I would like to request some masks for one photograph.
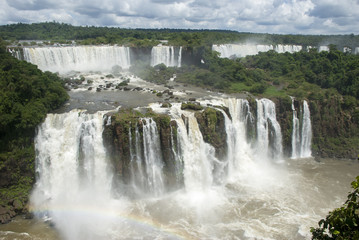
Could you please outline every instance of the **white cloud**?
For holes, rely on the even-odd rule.
[[[305,0],[224,0],[220,1],[207,0],[104,0],[100,2],[96,0],[0,0],[0,24],[5,24],[17,22],[27,22],[56,21],[79,25],[100,25],[136,28],[187,28],[230,29],[240,31],[282,33],[330,34],[341,33],[359,33],[357,26],[359,21],[357,14],[359,10],[358,0]]]

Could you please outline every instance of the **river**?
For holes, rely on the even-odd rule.
[[[84,218],[91,228],[84,228],[85,232],[76,233],[78,237],[69,239],[310,239],[310,227],[315,227],[320,219],[326,216],[329,211],[343,204],[350,189],[350,185],[359,171],[359,162],[350,160],[324,159],[317,161],[312,158],[294,160],[289,158],[284,162],[273,165],[271,169],[248,169],[248,175],[234,177],[231,182],[222,187],[213,187],[205,192],[188,192],[180,190],[158,198],[138,199],[130,199],[120,196],[100,209],[88,208],[67,210],[72,212],[69,216]],[[36,220],[26,220],[18,217],[10,223],[5,225],[0,225],[0,239],[60,239],[69,235],[57,231],[56,227]],[[98,230],[100,226],[93,226],[94,223],[104,223],[104,232],[92,232],[91,226]]]

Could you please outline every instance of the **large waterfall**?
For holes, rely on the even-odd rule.
[[[151,55],[151,66],[155,66],[162,63],[166,65],[168,67],[173,67],[178,66],[176,67],[181,67],[182,55],[182,47],[176,48],[172,46],[155,46],[152,48]]]
[[[39,126],[37,135],[35,141],[35,145],[37,154],[36,159],[36,171],[38,177],[32,197],[32,203],[38,212],[46,216],[51,217],[54,222],[66,239],[85,239],[88,237],[92,238],[83,226],[85,225],[89,228],[100,230],[97,226],[101,223],[102,219],[90,219],[90,215],[86,221],[86,212],[89,208],[95,210],[100,205],[109,204],[109,199],[111,199],[111,190],[112,172],[107,161],[105,149],[102,141],[103,121],[103,113],[87,114],[80,111],[72,111],[72,112],[61,114],[49,114],[43,124]]]
[[[312,132],[311,127],[310,112],[307,101],[303,100],[303,106],[300,107],[299,116],[297,111],[294,105],[294,98],[292,98],[293,121],[292,140],[292,158],[302,158],[311,157],[311,144]]]
[[[142,138],[137,126],[136,125],[135,134],[135,148],[130,146],[131,154],[131,175],[133,183],[136,188],[136,192],[142,193],[147,192],[156,196],[162,195],[164,191],[163,174],[163,163],[161,151],[159,135],[156,123],[151,119],[149,118],[145,119],[140,119],[143,124]],[[133,140],[130,137],[130,145]],[[142,141],[143,143],[143,148],[140,142]],[[131,136],[131,132],[129,129],[129,133]]]
[[[270,50],[273,50],[279,53],[283,53],[287,52],[291,53],[298,52],[302,50],[302,46],[298,45],[284,45],[280,44],[276,45],[272,45],[240,44],[222,44],[220,45],[214,45],[213,44],[212,49],[220,53],[220,57],[224,58],[239,57],[239,58],[248,56],[252,55],[256,55],[260,52],[266,52]]]
[[[223,129],[226,148],[223,155],[218,154],[216,146],[206,142],[199,118],[203,112],[181,109],[181,103],[173,103],[170,108],[161,108],[159,104],[150,105],[153,111],[170,117],[170,129],[165,130],[162,122],[154,117],[138,117],[125,124],[117,121],[119,116],[102,112],[90,114],[79,110],[61,114],[49,114],[44,122],[38,128],[35,142],[37,155],[36,160],[36,171],[38,176],[31,200],[33,210],[39,217],[49,218],[64,239],[127,239],[136,238],[183,239],[220,238],[227,234],[230,238],[238,236],[244,239],[259,238],[281,239],[291,236],[309,226],[298,224],[298,218],[305,222],[308,213],[297,214],[297,208],[306,209],[309,200],[298,194],[296,184],[286,171],[283,162],[281,129],[276,118],[275,104],[266,98],[250,102],[244,99],[220,98],[200,101],[202,106],[210,106],[209,114],[214,114],[224,122]],[[303,102],[301,133],[309,137],[310,125],[309,111],[307,103]],[[113,143],[105,141],[106,128],[116,133],[123,132]],[[128,151],[128,161],[112,155],[111,147],[117,147],[124,157]],[[310,139],[301,136],[301,156],[307,154],[305,150]],[[261,219],[269,212],[271,221]],[[279,233],[276,226],[288,226],[284,228]],[[169,152],[170,159],[165,158],[164,151]],[[169,133],[168,139],[162,137]],[[120,161],[113,162],[113,158]]]
[[[128,69],[130,66],[130,51],[128,47],[118,46],[65,46],[63,47],[29,47],[23,48],[24,54],[24,60],[25,60],[38,66],[41,70],[46,71],[65,73],[72,70],[75,71],[108,71],[114,66],[119,66],[124,69]]]
[[[230,115],[219,108],[225,119],[225,131],[228,149],[226,155],[221,160],[216,156],[214,147],[204,141],[194,112],[181,109],[181,103],[174,104],[168,113],[176,123],[177,127],[176,134],[171,131],[171,150],[177,165],[174,169],[183,168],[184,187],[190,191],[208,189],[215,183],[223,184],[234,174],[245,165],[242,161],[252,161],[257,157],[276,160],[282,158],[282,143],[281,130],[276,118],[274,103],[267,99],[257,100],[257,113],[252,113],[248,101],[243,99],[219,99],[216,103],[228,108]],[[65,204],[66,200],[73,200],[72,194],[91,186],[95,188],[96,192],[109,196],[112,174],[109,167],[106,152],[103,145],[102,134],[104,124],[111,125],[111,118],[103,119],[103,113],[88,114],[80,111],[74,111],[63,114],[49,114],[46,120],[39,128],[36,139],[37,159],[37,169],[39,176],[35,193],[36,204],[60,204],[55,197],[62,197],[58,200]],[[161,146],[158,126],[152,118],[140,118],[138,123],[129,126],[128,132],[130,159],[128,168],[130,177],[130,184],[137,195],[148,194],[155,196],[161,196],[166,191],[164,169],[164,162]],[[260,154],[256,153],[257,148],[262,150]],[[176,178],[181,178],[176,171]]]

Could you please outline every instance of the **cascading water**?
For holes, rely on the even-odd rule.
[[[328,185],[327,179],[322,180],[329,189],[313,188],[313,184],[321,180],[318,176],[308,179],[298,173],[306,168],[321,167],[326,165],[299,161],[294,161],[287,165],[275,160],[280,159],[282,153],[280,128],[276,119],[275,104],[267,99],[258,99],[254,107],[246,99],[214,99],[200,102],[202,106],[210,105],[224,115],[227,151],[223,158],[217,158],[213,146],[205,142],[197,118],[199,111],[181,110],[181,103],[174,103],[167,109],[153,107],[154,112],[159,111],[169,114],[174,122],[171,126],[169,138],[172,144],[167,145],[174,156],[176,176],[182,174],[184,184],[169,193],[167,178],[169,173],[165,169],[166,161],[161,153],[161,126],[151,118],[137,118],[135,122],[123,125],[129,141],[130,158],[128,163],[129,181],[124,184],[114,185],[114,179],[118,173],[113,172],[115,168],[103,143],[104,129],[113,127],[119,120],[100,113],[89,114],[79,110],[61,114],[49,114],[43,124],[39,126],[36,138],[37,166],[38,179],[31,200],[34,210],[51,218],[54,225],[64,239],[232,239],[309,239],[309,227],[314,225],[334,204],[329,198],[317,198],[327,191],[331,192],[335,180]],[[308,105],[303,102],[303,122],[310,121]],[[126,189],[130,188],[138,194],[134,198]],[[250,107],[257,108],[256,112]]]
[[[189,112],[180,110],[180,104],[175,104],[172,108],[172,115],[175,119],[178,127],[179,145],[179,158],[183,160],[184,166],[183,174],[184,178],[184,183],[186,190],[190,192],[208,190],[212,186],[213,180],[212,172],[213,168],[213,162],[217,160],[214,155],[214,148],[210,145],[204,142],[203,138],[196,119],[193,112]],[[181,115],[185,116],[186,121],[184,122]]]
[[[182,59],[182,46],[180,46],[178,56],[178,60],[177,67],[181,67]]]
[[[320,52],[324,51],[329,52],[330,48],[329,50],[329,46],[319,46],[318,52],[319,51]]]
[[[103,113],[89,114],[79,111],[72,111],[72,112],[61,114],[49,114],[44,123],[39,126],[37,135],[35,141],[35,145],[37,154],[36,159],[36,170],[38,177],[31,200],[35,213],[41,212],[41,214],[51,218],[66,239],[85,239],[88,233],[86,231],[91,228],[96,231],[102,231],[97,227],[99,219],[83,219],[87,209],[97,209],[106,204],[111,197],[111,190],[112,173],[106,160],[106,153],[102,142],[103,118]]]
[[[213,44],[212,49],[220,53],[220,57],[225,58],[236,57],[240,58],[252,55],[256,55],[260,52],[267,52],[271,50],[273,50],[279,53],[283,53],[287,52],[291,53],[298,52],[302,50],[302,46],[298,45],[280,45],[282,44],[274,45],[266,45],[244,44],[222,44],[220,45],[214,45]]]
[[[267,99],[261,99],[257,100],[257,141],[258,149],[261,149],[261,154],[263,154],[277,160],[282,158],[282,140],[281,129],[279,124],[276,119],[276,115],[275,104],[271,101]]]
[[[163,163],[159,137],[156,122],[149,118],[141,120],[145,122],[143,128],[143,136],[144,156],[144,160],[147,178],[148,188],[150,192],[155,194],[155,196],[161,196],[164,192],[164,188],[163,177],[162,173]]]
[[[71,71],[109,71],[112,67],[117,65],[124,69],[128,69],[131,65],[130,58],[130,51],[128,47],[118,46],[65,46],[63,47],[29,47],[23,48],[24,54],[24,60],[37,65],[41,70],[64,73]]]
[[[302,141],[301,148],[301,157],[311,157],[311,143],[312,133],[310,116],[310,112],[307,101],[304,100],[303,103],[303,117],[302,132],[302,136],[301,143]]]
[[[223,103],[224,106],[228,107],[232,119],[230,119],[225,112],[221,110],[225,118],[225,123],[227,135],[227,140],[228,150],[227,154],[228,170],[228,178],[230,178],[246,166],[246,162],[250,161],[250,158],[253,153],[251,147],[252,139],[249,138],[250,133],[254,133],[254,122],[255,120],[250,110],[249,102],[244,99],[226,99]]]
[[[168,67],[176,67],[174,66],[180,67],[181,65],[182,51],[182,47],[179,48],[179,52],[177,54],[177,60],[176,57],[175,48],[172,46],[155,46],[152,48],[151,55],[151,66],[155,66],[162,63],[166,65]]]
[[[300,114],[299,119],[294,104],[294,98],[292,98],[293,121],[292,140],[292,154],[291,158],[295,159],[298,158],[304,158],[311,157],[311,144],[312,132],[311,127],[310,112],[307,101],[303,100],[303,107],[300,108]]]
[[[297,112],[294,105],[294,99],[292,96],[292,103],[293,119],[292,138],[292,158],[298,158],[299,155],[300,157],[300,145],[301,147],[300,138],[300,122],[297,115]]]

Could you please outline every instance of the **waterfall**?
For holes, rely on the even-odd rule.
[[[300,155],[300,145],[301,147],[300,138],[300,122],[297,115],[297,111],[295,109],[294,103],[294,99],[292,96],[292,105],[293,117],[292,140],[292,158],[298,158]]]
[[[298,52],[302,50],[302,46],[298,45],[284,45],[278,44],[277,46],[276,44],[275,50],[276,52],[281,53],[286,53],[284,52],[293,53]]]
[[[255,200],[255,204],[251,207],[258,211],[257,203],[262,204],[262,196],[268,193],[268,188],[281,189],[287,186],[288,176],[282,177],[285,169],[281,167],[282,151],[282,140],[281,129],[277,121],[275,103],[267,99],[259,99],[250,102],[245,99],[218,99],[198,100],[200,104],[217,110],[194,111],[181,109],[181,103],[174,103],[168,108],[161,108],[159,103],[151,105],[152,110],[151,115],[120,113],[106,114],[102,112],[91,114],[78,110],[60,114],[48,114],[45,120],[38,128],[35,140],[37,181],[31,197],[31,206],[37,216],[50,218],[63,239],[130,239],[148,235],[148,239],[168,238],[172,227],[184,226],[187,230],[191,224],[213,223],[214,215],[230,212],[229,216],[239,219],[232,214],[232,204],[236,202],[246,208],[242,202],[249,198],[250,204]],[[300,137],[300,145],[295,145],[299,157],[304,157],[310,153],[311,127],[308,103],[304,101],[301,111],[296,111],[293,103],[293,118],[297,119],[297,131]],[[203,121],[211,121],[213,115],[216,119],[219,127],[214,129],[226,133],[219,138],[225,142],[226,146],[213,146],[207,142],[209,138],[203,134],[209,131],[203,129]],[[161,222],[168,231],[160,231],[147,228],[156,221]],[[138,215],[151,224],[144,226],[133,220]],[[205,238],[209,235],[200,235],[196,233],[188,238]],[[278,214],[277,203],[271,216]],[[285,197],[289,189],[294,191],[291,185],[284,192]],[[223,154],[217,155],[219,147],[223,150]],[[223,204],[228,204],[229,208],[222,208]],[[278,196],[280,204],[284,197]],[[168,114],[169,118],[160,114]],[[251,198],[259,196],[257,200]]]
[[[237,57],[240,58],[252,55],[256,55],[260,52],[266,52],[272,50],[273,50],[279,53],[283,53],[287,52],[291,53],[298,52],[302,50],[302,46],[298,45],[284,45],[280,44],[276,45],[263,45],[257,44],[259,45],[251,44],[222,44],[218,45],[214,45],[212,46],[212,50],[220,53],[220,57],[225,58]]]
[[[144,156],[144,160],[147,178],[148,188],[150,192],[155,194],[155,196],[160,196],[164,191],[164,187],[162,171],[163,165],[162,154],[160,144],[159,136],[157,128],[156,122],[149,118],[141,120],[144,122],[143,129],[143,136]]]
[[[275,104],[271,101],[267,99],[261,99],[257,100],[257,149],[260,149],[262,156],[269,156],[274,159],[280,159],[282,156],[282,138],[280,125],[276,119],[276,113]]]
[[[214,155],[215,151],[212,146],[204,142],[203,138],[196,119],[193,112],[182,111],[175,107],[174,111],[182,113],[180,114],[174,114],[175,119],[178,127],[179,145],[180,150],[179,153],[180,157],[183,161],[184,167],[183,171],[184,179],[184,183],[186,190],[190,192],[207,190],[212,186],[213,180],[212,172],[213,168],[213,162],[217,160]],[[187,127],[181,116],[183,113],[189,121],[186,121]]]
[[[155,46],[152,48],[151,55],[151,66],[155,66],[162,63],[166,65],[168,67],[173,67],[178,66],[176,67],[181,67],[182,49],[182,47],[179,48],[178,56],[176,60],[175,55],[176,55],[175,51],[175,48],[172,46]]]
[[[182,57],[182,45],[179,49],[178,58],[178,62],[177,67],[181,67]]]
[[[291,158],[295,159],[298,158],[304,158],[311,157],[311,144],[312,132],[311,127],[310,112],[307,101],[303,100],[303,107],[300,108],[300,114],[299,119],[294,104],[294,98],[292,98],[293,121],[292,140],[292,154]]]
[[[310,116],[310,112],[307,101],[304,100],[303,103],[303,123],[302,127],[301,152],[301,157],[310,157],[311,155],[311,143],[312,133]]]
[[[248,138],[249,133],[254,130],[253,128],[255,119],[253,118],[248,101],[244,99],[235,99],[231,98],[224,101],[224,105],[228,107],[232,120],[228,117],[226,113],[222,110],[221,111],[225,118],[225,123],[227,135],[227,143],[228,149],[227,153],[228,171],[228,176],[229,178],[246,165],[245,163],[249,161],[253,153],[251,147],[251,139]]]
[[[219,52],[221,57],[224,58],[239,57],[243,57],[251,55],[255,55],[259,52],[256,45],[244,44],[224,44],[220,45],[213,45],[212,48],[215,51]],[[263,49],[263,46],[260,47]]]
[[[14,49],[8,48],[8,52],[14,57],[20,60],[23,60],[23,55],[22,57],[21,52],[20,50],[16,50]]]
[[[318,52],[319,51],[320,52],[325,51],[329,52],[330,48],[329,50],[329,46],[319,46]]]
[[[83,228],[84,214],[81,209],[95,209],[105,206],[111,198],[111,189],[112,173],[107,163],[106,152],[102,141],[103,121],[103,113],[87,114],[81,111],[72,111],[68,113],[58,114],[49,114],[44,122],[38,128],[37,135],[35,139],[36,157],[36,167],[37,179],[31,199],[32,206],[35,213],[40,213],[52,219],[58,229],[62,231],[66,239],[84,239],[87,233]],[[88,219],[86,223],[90,229],[96,231],[97,225],[102,220]]]
[[[24,60],[25,60],[38,66],[41,70],[46,71],[65,73],[71,71],[109,71],[112,67],[117,65],[124,69],[128,69],[130,66],[130,51],[128,47],[118,46],[66,46],[62,47],[29,47],[23,48],[24,54]]]

